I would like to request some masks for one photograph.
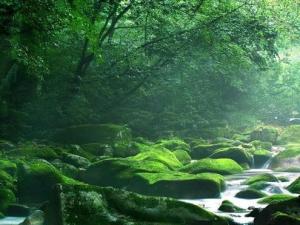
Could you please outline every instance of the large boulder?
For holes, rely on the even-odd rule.
[[[300,198],[298,197],[299,198],[295,198],[284,201],[280,201],[276,203],[273,203],[269,205],[261,211],[255,219],[254,221],[254,225],[299,225],[300,223],[299,217],[300,209]]]
[[[219,149],[213,152],[209,157],[212,158],[228,158],[233,160],[240,164],[241,166],[246,167],[251,167],[253,164],[253,156],[245,149],[241,147],[227,147],[229,148],[225,148]]]
[[[276,169],[287,170],[295,168],[300,168],[299,166],[300,158],[300,144],[291,144],[287,145],[285,150],[283,151],[282,151],[273,158],[270,166],[272,167],[270,168]]]
[[[243,168],[236,162],[234,160],[225,158],[226,159],[215,159],[205,158],[207,159],[202,159],[195,162],[189,164],[180,169],[180,171],[189,173],[194,174],[196,174],[206,172],[219,173],[217,174],[227,175],[231,174],[240,173],[243,171]]]
[[[218,174],[200,174],[196,175],[175,171],[182,167],[182,165],[173,154],[173,153],[166,149],[162,150],[158,149],[141,153],[133,157],[127,158],[117,158],[105,159],[91,165],[86,171],[82,173],[81,178],[84,182],[95,185],[102,186],[110,186],[122,188],[144,194],[183,198],[215,197],[219,196],[221,191],[225,188],[223,177]]]
[[[272,174],[268,173],[263,173],[265,174],[261,174],[253,176],[252,176],[245,181],[245,184],[250,185],[252,185],[259,182],[277,182],[279,181],[277,177]]]
[[[216,144],[199,144],[195,146],[192,148],[191,157],[194,159],[200,159],[208,157],[212,154],[215,150],[224,148],[229,147],[233,146],[232,145],[228,143],[218,143]]]
[[[26,164],[23,163],[18,165],[18,179],[17,183],[18,195],[20,202],[31,203],[40,203],[49,200],[49,198],[52,188],[55,184],[62,183],[68,183],[72,184],[77,182],[65,176],[51,164],[46,161],[41,160],[37,160]]]
[[[278,136],[278,129],[275,128],[270,126],[262,126],[258,127],[250,133],[251,140],[257,140],[261,141],[266,142],[276,143]]]
[[[168,149],[172,151],[179,150],[183,150],[189,152],[190,152],[190,146],[186,142],[179,138],[172,138],[168,139],[162,139],[156,142],[158,143],[154,144],[159,147],[163,147]]]
[[[255,150],[253,153],[254,162],[254,166],[257,168],[260,168],[264,166],[266,162],[268,162],[272,157],[272,153],[270,151],[261,149],[259,150]]]
[[[46,214],[46,225],[93,225],[97,224],[108,225],[116,224],[125,225],[197,225],[227,225],[229,222],[225,219],[207,211],[197,206],[167,198],[148,197],[118,189],[89,186],[67,186],[58,186],[51,201]]]
[[[254,189],[248,188],[249,189],[242,190],[235,195],[235,197],[239,198],[248,199],[255,199],[262,198],[267,196],[266,194],[260,191]]]

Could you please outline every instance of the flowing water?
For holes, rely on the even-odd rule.
[[[266,206],[257,202],[261,199],[246,199],[236,198],[235,195],[240,191],[248,187],[244,183],[247,179],[253,176],[261,174],[269,173],[275,175],[277,178],[282,177],[287,178],[288,181],[282,182],[269,182],[270,185],[262,191],[269,196],[275,194],[288,194],[293,195],[285,188],[290,184],[297,178],[300,176],[300,173],[280,172],[275,172],[268,168],[272,160],[270,160],[260,169],[252,169],[244,171],[242,174],[231,175],[226,177],[226,190],[222,193],[220,198],[208,199],[190,200],[184,199],[183,201],[198,205],[204,208],[221,216],[230,217],[237,223],[245,225],[252,224],[254,218],[245,216],[251,212],[251,208],[262,208]],[[235,205],[245,210],[244,212],[238,213],[228,213],[222,212],[218,210],[223,200],[229,200]],[[279,147],[275,147],[272,149],[275,155],[279,152],[285,150]]]
[[[25,219],[24,217],[5,217],[7,218],[0,219],[0,225],[18,225],[22,223]]]

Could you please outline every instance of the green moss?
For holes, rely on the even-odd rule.
[[[258,201],[258,203],[263,204],[272,204],[287,200],[294,198],[293,196],[285,194],[274,194],[276,195],[268,196]]]
[[[238,147],[228,147],[230,148],[225,148],[219,149],[213,152],[209,157],[212,158],[228,158],[233,160],[243,166],[247,165],[248,166],[252,166],[253,162],[253,158],[252,155],[247,152],[244,148]]]
[[[17,169],[17,168],[16,164],[9,160],[3,160],[5,159],[1,160],[0,161],[0,170],[3,170],[12,176],[15,176]]]
[[[10,204],[15,202],[16,200],[14,193],[9,189],[4,188],[0,188],[0,211],[4,211],[8,206]]]
[[[259,141],[275,143],[277,141],[278,133],[278,129],[274,127],[268,126],[259,126],[261,127],[257,127],[254,131],[252,131],[250,135],[252,141],[253,140],[259,140]]]
[[[272,143],[270,142],[265,142],[257,140],[255,140],[250,143],[257,149],[262,149],[271,150],[272,146]]]
[[[26,165],[22,164],[18,165],[18,196],[21,202],[27,202],[31,203],[31,202],[35,203],[42,202],[48,200],[52,189],[54,185],[59,183],[72,184],[76,184],[80,183],[76,181],[61,174],[62,173],[49,163],[45,161],[40,160],[34,161]]]
[[[220,192],[224,187],[223,176],[215,174],[204,174],[194,175],[175,171],[175,169],[180,168],[181,163],[175,158],[177,162],[171,158],[174,157],[173,153],[168,150],[153,150],[151,151],[141,153],[136,156],[128,158],[119,158],[105,159],[90,166],[82,175],[82,181],[99,186],[112,186],[122,188],[126,187],[129,190],[144,194],[165,196],[183,198],[214,197],[219,196]]]
[[[215,150],[224,148],[232,146],[231,144],[225,143],[218,143],[216,144],[200,144],[192,148],[191,157],[194,159],[200,159],[208,157],[212,154]]]
[[[249,187],[252,189],[258,190],[262,190],[269,186],[270,184],[264,181],[260,181],[252,183]]]
[[[251,185],[258,182],[278,182],[278,180],[275,176],[271,174],[265,173],[266,174],[261,174],[253,176],[249,178],[245,181],[245,184],[250,185]]]
[[[292,125],[288,127],[282,132],[282,133],[279,137],[279,142],[282,144],[284,144],[292,142],[296,143],[300,143],[300,125]]]
[[[4,171],[0,170],[0,188],[7,188],[12,190],[16,189],[14,187],[14,181],[13,176],[12,178],[9,174]]]
[[[106,144],[98,143],[90,143],[82,145],[81,144],[82,149],[87,152],[95,156],[112,156],[113,152],[112,147]]]
[[[263,192],[253,189],[250,188],[243,190],[239,192],[234,196],[238,198],[250,199],[254,199],[266,197],[266,193],[265,195]]]
[[[300,177],[298,178],[288,186],[288,190],[291,192],[300,194],[298,193],[300,193]]]
[[[289,168],[294,167],[295,163],[297,163],[297,158],[299,158],[300,156],[300,145],[296,143],[290,143],[290,144],[286,146],[286,149],[275,156],[272,160],[271,166],[273,169],[278,168]]]
[[[243,169],[238,163],[231,159],[212,159],[206,158],[208,159],[202,159],[188,165],[180,169],[180,171],[194,174],[206,172],[219,173],[217,174],[227,175],[231,174],[240,173],[244,170]]]
[[[50,203],[52,211],[48,211],[48,217],[52,220],[56,219],[63,222],[66,225],[94,225],[100,222],[104,225],[118,224],[145,225],[185,225],[200,224],[223,225],[227,225],[228,221],[209,212],[197,206],[167,198],[143,196],[138,194],[111,188],[104,188],[89,186],[63,186]],[[52,221],[48,224],[57,224]],[[62,207],[57,209],[57,205]]]
[[[249,142],[251,140],[249,135],[245,134],[234,134],[232,138],[234,140],[235,140],[243,142]]]
[[[190,152],[190,146],[186,142],[181,139],[177,138],[171,138],[169,139],[162,139],[158,141],[155,145],[156,146],[166,148],[172,151],[179,150],[183,150],[189,152]]]
[[[51,160],[58,158],[59,158],[59,156],[55,149],[49,146],[44,145],[40,145],[33,143],[26,143],[18,146],[17,151],[13,152],[14,155],[20,156],[24,156],[30,159],[34,158],[38,158],[42,159]]]
[[[220,211],[225,212],[240,212],[244,211],[243,209],[235,205],[231,202],[227,200],[224,200],[219,208]]]
[[[264,225],[268,224],[281,225],[298,225],[300,221],[296,218],[299,218],[299,212],[300,208],[299,205],[299,199],[300,198],[296,197],[291,199],[272,203],[262,210],[255,219],[255,225]]]
[[[188,152],[183,150],[175,150],[173,153],[180,162],[184,165],[185,165],[191,162],[191,158]]]
[[[272,157],[272,153],[270,151],[261,149],[259,150],[255,150],[253,154],[254,162],[254,164],[256,168],[260,168]]]
[[[175,170],[173,169],[177,169],[183,166],[182,164],[170,150],[164,149],[160,147],[161,148],[154,148],[153,150],[139,153],[138,155],[131,157],[129,157],[130,159],[138,161],[152,161],[161,163],[166,166],[170,169]]]

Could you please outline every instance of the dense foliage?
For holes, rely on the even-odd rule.
[[[55,129],[75,124],[112,122],[129,125],[136,133],[152,137],[175,133],[192,135],[211,127],[223,127],[229,124],[238,127],[245,123],[250,124],[259,119],[270,122],[275,116],[287,117],[294,111],[299,110],[298,96],[300,80],[297,75],[299,68],[299,55],[297,55],[299,32],[299,6],[296,1],[258,0],[245,1],[241,0],[214,1],[200,0],[157,0],[153,1],[141,0],[48,0],[44,1],[20,0],[5,0],[0,3],[1,56],[0,61],[0,132],[2,137],[15,138],[19,136],[40,137]]]

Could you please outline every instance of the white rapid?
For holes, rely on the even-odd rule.
[[[0,225],[18,225],[22,223],[25,219],[24,217],[6,217],[2,219],[0,219]]]
[[[244,171],[242,174],[231,175],[226,177],[226,190],[222,193],[220,198],[208,199],[191,200],[185,199],[181,201],[183,201],[198,205],[204,208],[221,216],[228,217],[232,218],[236,223],[246,225],[253,223],[253,217],[246,217],[247,214],[250,213],[253,207],[257,208],[261,208],[267,206],[257,202],[261,199],[246,199],[236,198],[235,195],[240,191],[248,187],[244,183],[247,179],[253,176],[261,174],[270,173],[276,176],[277,178],[282,177],[286,178],[287,181],[282,182],[281,183],[279,179],[278,182],[270,182],[268,187],[263,190],[262,191],[269,196],[274,194],[278,194],[280,193],[294,195],[285,188],[290,184],[297,178],[300,176],[300,173],[280,172],[275,172],[268,168],[272,160],[269,160],[262,169],[252,169]],[[223,200],[229,200],[235,205],[245,210],[245,212],[239,213],[225,213],[218,210]],[[272,150],[275,156],[279,152],[285,150],[280,147],[273,147]]]

